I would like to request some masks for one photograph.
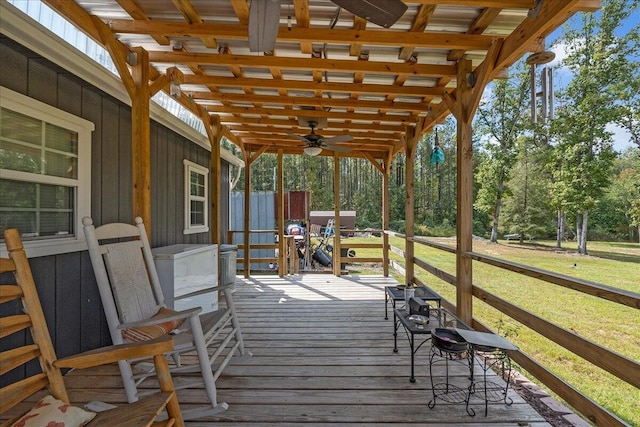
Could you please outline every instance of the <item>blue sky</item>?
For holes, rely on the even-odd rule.
[[[549,36],[546,41],[548,47],[556,53],[556,59],[548,65],[556,67],[554,73],[554,85],[557,89],[568,83],[572,77],[571,73],[566,69],[558,66],[564,57],[564,51],[561,44],[551,47],[556,41],[562,37],[564,30],[564,26],[558,29]],[[629,140],[629,133],[616,125],[612,124],[608,126],[608,130],[613,133],[614,143],[614,147],[618,152],[634,145]],[[627,34],[631,29],[640,27],[640,9],[636,9],[618,30],[617,34]],[[575,28],[581,25],[581,17],[578,13],[568,21],[567,25]]]

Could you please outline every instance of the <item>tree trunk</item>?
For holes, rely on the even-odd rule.
[[[582,238],[582,226],[581,217],[582,217],[581,213],[576,213],[576,233],[577,247],[578,253],[582,253],[582,243],[583,245]]]
[[[587,241],[588,219],[588,212],[586,209],[582,214],[582,218],[581,235],[580,239],[581,243],[580,248],[580,252],[578,252],[582,255],[587,255]]]
[[[562,242],[564,238],[564,216],[562,212],[562,210],[558,209],[557,214],[557,239],[556,246],[559,250],[562,246]]]
[[[499,175],[498,187],[496,194],[496,199],[493,216],[493,221],[491,235],[491,243],[497,243],[497,233],[502,202],[502,197],[504,190],[504,173],[502,170]]]

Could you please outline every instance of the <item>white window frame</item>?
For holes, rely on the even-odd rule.
[[[36,119],[76,132],[78,136],[78,174],[77,179],[71,179],[23,172],[4,169],[0,169],[0,177],[14,180],[75,187],[74,196],[74,214],[73,218],[75,234],[63,238],[25,241],[24,246],[28,256],[33,257],[81,251],[86,249],[85,238],[82,229],[81,219],[85,216],[91,216],[91,134],[95,129],[94,123],[4,87],[0,86],[0,106]],[[0,245],[0,256],[6,257],[7,253],[4,245]]]
[[[186,234],[191,234],[207,232],[209,231],[209,169],[200,165],[185,159],[183,161],[185,173],[185,200],[184,204],[185,208],[184,214],[185,218],[185,223],[183,233]],[[191,183],[190,178],[192,172],[200,174],[204,176],[204,197],[193,196],[191,195],[190,186]],[[191,224],[191,201],[195,201],[204,201],[204,224]]]

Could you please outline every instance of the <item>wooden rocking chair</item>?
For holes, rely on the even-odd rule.
[[[112,340],[116,344],[150,338],[154,336],[172,334],[175,348],[171,355],[176,363],[170,367],[177,390],[204,385],[210,404],[203,407],[183,411],[183,418],[187,420],[215,414],[228,409],[227,403],[218,403],[215,381],[235,354],[246,355],[229,285],[212,287],[175,298],[176,300],[214,291],[222,290],[227,305],[213,312],[201,314],[202,308],[198,307],[180,311],[169,310],[166,306],[146,232],[141,218],[135,218],[136,225],[121,223],[106,224],[95,228],[91,218],[85,216],[83,220],[85,236]],[[136,387],[145,379],[155,374],[152,370],[134,372],[131,363],[123,362],[119,366],[129,401],[135,401],[139,393]],[[180,364],[180,356],[189,353],[197,355],[198,364]],[[186,377],[179,374],[200,374]]]
[[[160,386],[160,391],[132,404],[124,405],[97,414],[88,425],[109,427],[170,426],[184,426],[183,420],[164,353],[173,350],[173,342],[167,338],[155,340],[151,342],[111,346],[60,359],[56,357],[29,264],[18,231],[13,228],[4,231],[5,242],[10,258],[0,258],[0,273],[13,272],[16,284],[0,285],[0,304],[8,304],[16,300],[21,300],[24,313],[9,315],[0,318],[0,337],[11,343],[11,335],[28,329],[34,342],[4,350],[0,354],[0,376],[33,360],[39,359],[41,370],[27,377],[5,385],[0,390],[0,415],[4,414],[35,393],[47,388],[52,396],[67,405],[60,406],[49,405],[60,409],[55,416],[68,417],[74,411],[78,414],[89,418],[93,415],[79,408],[68,408],[69,400],[60,368],[82,369],[112,363],[122,359],[147,357],[153,356]],[[19,415],[2,423],[3,427],[33,417],[35,412],[45,417],[41,409],[46,405],[37,405],[26,416]],[[156,420],[165,408],[168,415],[163,421]],[[28,367],[27,372],[34,371]],[[13,412],[18,412],[16,407]]]

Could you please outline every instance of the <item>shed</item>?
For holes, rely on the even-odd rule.
[[[326,226],[328,221],[335,218],[335,211],[331,210],[332,211],[311,211],[310,216],[310,223],[322,226]],[[351,230],[355,229],[356,211],[340,211],[340,227],[346,229]]]

